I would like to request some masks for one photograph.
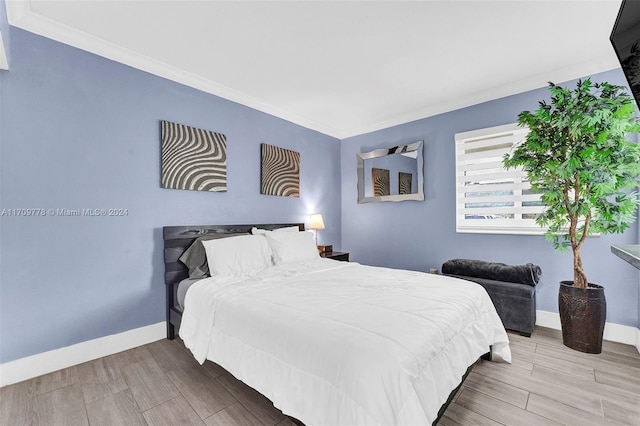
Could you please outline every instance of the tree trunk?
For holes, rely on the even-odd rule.
[[[586,288],[588,285],[587,278],[583,270],[581,256],[579,251],[579,247],[573,247],[574,267],[574,286],[578,288]]]

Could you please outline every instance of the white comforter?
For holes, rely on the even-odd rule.
[[[431,424],[451,391],[458,385],[467,368],[493,345],[495,354],[509,362],[510,354],[507,335],[487,293],[477,284],[443,276],[319,259],[313,261],[270,268],[252,276],[225,276],[205,279],[191,287],[186,296],[180,336],[199,362],[209,359],[221,365],[239,379],[261,392],[285,413],[309,425],[370,425]]]

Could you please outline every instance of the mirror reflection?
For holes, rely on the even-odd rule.
[[[423,185],[423,169],[422,140],[409,145],[402,145],[384,149],[380,149],[365,153],[358,154],[358,203],[413,200],[424,200]]]

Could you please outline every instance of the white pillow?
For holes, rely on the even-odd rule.
[[[244,235],[235,237],[202,241],[204,247],[211,276],[220,275],[234,275],[252,273],[264,269],[273,265],[271,258],[271,251],[264,237],[257,235]]]
[[[250,230],[253,235],[263,235],[270,232],[299,232],[299,227],[297,226],[290,226],[292,227],[288,227],[278,228],[272,231],[258,228],[254,227]]]
[[[320,256],[312,233],[304,232],[270,232],[263,235],[269,243],[273,255],[274,263],[277,265],[316,259]]]

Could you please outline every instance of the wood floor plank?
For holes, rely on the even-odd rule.
[[[516,368],[522,370],[522,371],[527,373],[530,375],[533,369],[534,365],[533,363],[524,360],[519,357],[514,357],[510,365],[512,368]]]
[[[594,371],[593,367],[565,360],[538,352],[542,349],[540,345],[534,353],[522,351],[515,349],[512,350],[512,354],[513,358],[517,358],[531,363],[535,365],[539,365],[556,370],[570,373],[578,377],[589,378],[594,378]]]
[[[603,352],[600,356],[601,359],[607,361],[607,365],[615,365],[619,367],[622,366],[634,368],[636,370],[640,371],[640,354],[637,356],[633,356],[611,352]]]
[[[594,395],[604,399],[608,399],[630,405],[640,406],[640,394],[636,392],[597,382],[595,380],[586,380],[581,378],[577,378],[565,373],[539,366],[534,366],[533,376],[542,380],[549,381],[560,381],[565,384],[568,388],[575,388],[590,392]]]
[[[600,383],[612,385],[612,386],[631,391],[640,394],[640,373],[634,370],[616,369],[612,369],[605,366],[601,368],[599,367],[595,369],[595,380]]]
[[[459,395],[462,391],[463,390],[463,386],[460,386],[452,399],[452,402],[455,402],[457,399]]]
[[[441,419],[437,422],[437,426],[460,426],[460,424],[455,422],[449,418],[444,416],[440,418]]]
[[[553,329],[549,328],[536,326],[534,332],[531,337],[531,339],[540,345],[544,345],[551,346],[559,348],[566,348],[562,342],[562,334],[560,330]]]
[[[180,396],[172,399],[144,412],[143,415],[149,426],[189,426],[204,425],[201,419],[188,403],[184,397]]]
[[[147,347],[152,356],[165,372],[171,371],[178,368],[188,369],[192,367],[199,367],[204,368],[208,375],[212,377],[217,377],[228,372],[217,364],[207,360],[201,366],[194,358],[190,350],[186,348],[180,339],[177,338],[173,340],[162,340],[149,344]]]
[[[616,401],[607,400],[603,400],[603,409],[605,418],[611,420],[627,425],[636,425],[640,424],[640,405],[631,406],[625,404],[623,405]]]
[[[38,395],[33,398],[33,407],[32,424],[35,426],[49,426],[53,425],[76,426],[89,425],[81,387],[77,384],[73,384],[50,392]]]
[[[29,393],[27,382],[23,382],[0,388],[0,425],[13,426],[26,425],[30,423],[33,401]]]
[[[207,426],[264,426],[251,412],[238,402],[236,402],[211,416],[205,419],[204,422]]]
[[[523,375],[518,369],[512,368],[511,369],[502,367],[492,362],[482,361],[473,369],[477,372],[521,389],[544,396],[567,405],[598,415],[602,415],[602,411],[599,397],[593,395],[581,389],[574,389],[564,383],[560,380],[551,381],[547,380],[542,380],[536,377]]]
[[[152,357],[148,357],[143,360],[136,362],[125,367],[122,371],[128,386],[139,407],[143,412],[162,403],[172,399],[181,394]]]
[[[167,374],[179,391],[189,402],[200,418],[204,419],[221,410],[235,403],[236,399],[229,393],[221,383],[210,377],[198,364],[198,368],[190,367],[186,369],[181,368],[170,371]]]
[[[635,346],[618,342],[614,342],[606,340],[603,343],[603,351],[610,353],[615,353],[635,357],[640,357],[640,353],[638,351]]]
[[[469,388],[465,388],[458,398],[456,404],[504,425],[524,425],[533,426],[538,425],[542,426],[557,425],[558,423],[535,414],[518,408],[510,404],[498,400]]]
[[[77,370],[79,381],[82,387],[84,399],[86,404],[96,401],[107,396],[115,394],[128,388],[120,369],[116,367],[113,358],[105,357],[99,359],[78,365]]]
[[[178,369],[187,369],[201,366],[188,352],[186,352],[184,347],[180,347],[180,341],[163,339],[147,345],[147,349],[151,354],[154,359],[162,369],[166,372],[172,371]]]
[[[114,354],[108,356],[113,365],[121,371],[128,366],[137,362],[143,361],[150,358],[151,354],[148,350],[146,345],[134,348]]]
[[[275,426],[299,426],[290,418],[286,417]]]
[[[285,418],[281,411],[274,407],[271,401],[250,387],[238,380],[229,374],[225,374],[216,378],[233,396],[266,426],[274,426]]]
[[[527,340],[513,339],[513,335],[509,335],[510,343],[510,348],[518,350],[528,352],[536,352],[537,343],[531,340]],[[526,338],[521,338],[524,339]]]
[[[86,405],[90,426],[111,426],[116,425],[139,426],[146,426],[147,424],[134,399],[129,389],[105,397]]]
[[[202,364],[202,368],[213,378],[219,377],[220,375],[225,374],[230,374],[224,368],[217,364],[211,361],[207,360]]]
[[[38,395],[53,391],[79,382],[76,366],[73,366],[34,378],[27,381],[27,387],[30,395]]]
[[[456,403],[452,403],[447,409],[442,417],[442,421],[438,423],[438,426],[443,425],[471,425],[494,426],[500,426],[501,424],[466,408]]]
[[[526,409],[529,411],[551,420],[553,420],[565,425],[583,425],[606,426],[614,426],[620,424],[604,417],[589,413],[544,397],[536,394],[531,394]]]
[[[518,407],[522,409],[526,408],[529,392],[518,388],[484,375],[472,371],[464,382],[464,387],[470,388],[510,404]]]

